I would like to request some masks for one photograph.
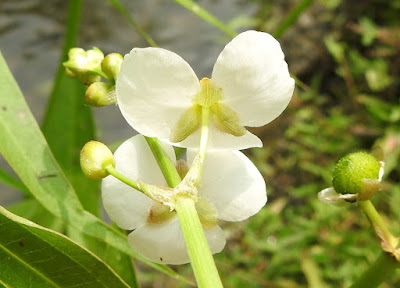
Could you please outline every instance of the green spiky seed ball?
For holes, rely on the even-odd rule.
[[[334,188],[338,193],[345,194],[355,194],[360,192],[362,187],[362,181],[364,178],[371,179],[378,179],[379,177],[380,164],[375,158],[367,153],[363,152],[355,152],[357,153],[352,153],[340,159],[335,168],[333,172],[333,178],[332,183]]]

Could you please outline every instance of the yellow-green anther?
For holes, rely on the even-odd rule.
[[[155,202],[155,203],[151,208],[149,212],[149,214],[147,218],[147,223],[154,224],[161,224],[166,222],[171,219],[176,215],[176,211],[170,211],[170,207],[169,207],[157,202]]]
[[[227,106],[221,103],[218,103],[212,106],[211,105],[211,110],[212,120],[216,128],[223,132],[231,134],[235,136],[243,136],[247,130],[241,125],[240,120],[236,112],[231,109]]]
[[[205,107],[210,107],[215,104],[222,99],[223,93],[222,89],[217,87],[212,83],[212,79],[204,78],[200,80],[201,90],[194,98],[194,102],[199,105]]]
[[[180,118],[171,133],[170,141],[174,143],[180,142],[184,140],[199,128],[201,123],[201,107],[195,104],[184,113]]]
[[[217,211],[207,200],[203,198],[199,198],[195,205],[197,211],[200,219],[200,221],[203,227],[207,229],[215,227],[218,223],[219,220]]]

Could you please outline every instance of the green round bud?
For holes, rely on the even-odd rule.
[[[81,168],[84,174],[88,177],[94,179],[101,179],[109,175],[109,174],[106,168],[109,166],[115,167],[114,157],[112,153],[106,145],[100,142],[94,141],[90,141],[85,144],[81,151],[80,156],[80,162]]]
[[[115,104],[116,104],[116,99],[115,86],[104,82],[95,82],[90,85],[87,90],[85,94],[85,98],[88,105],[96,107],[101,107],[106,105]]]
[[[119,74],[121,64],[123,60],[123,56],[121,54],[117,53],[110,53],[112,54],[108,54],[102,61],[101,64],[101,68],[104,73],[108,76],[110,80],[116,80]]]
[[[379,177],[380,164],[375,158],[367,153],[363,152],[358,152],[354,153],[351,153],[339,160],[333,172],[333,178],[332,183],[334,188],[338,193],[345,194],[354,194],[362,192],[363,186],[365,182],[364,178],[365,179],[378,179]]]

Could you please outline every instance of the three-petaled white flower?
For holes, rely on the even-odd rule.
[[[149,137],[156,137],[180,147],[193,148],[198,147],[200,135],[201,107],[206,106],[211,110],[210,132],[207,150],[219,150],[224,149],[237,150],[252,147],[261,147],[262,143],[259,138],[245,129],[245,127],[258,127],[269,123],[282,113],[287,106],[292,96],[294,88],[294,81],[290,76],[280,45],[271,35],[262,32],[248,31],[240,34],[227,44],[219,56],[214,66],[211,79],[204,78],[200,81],[188,63],[175,53],[159,48],[135,48],[124,58],[116,85],[117,100],[121,111],[128,123],[138,132]]]
[[[196,205],[203,228],[212,253],[219,253],[225,245],[225,237],[218,223],[219,219],[229,221],[242,221],[255,214],[264,206],[267,200],[265,183],[263,178],[252,162],[242,153],[238,151],[209,151],[204,163],[202,182],[199,189],[199,200]],[[168,264],[181,264],[189,262],[189,259],[179,223],[176,213],[160,203],[154,201],[142,193],[121,182],[112,176],[107,176],[102,183],[102,196],[105,209],[112,220],[121,228],[132,231],[128,236],[128,240],[134,250],[154,262]],[[168,186],[155,159],[143,136],[136,135],[123,143],[117,150],[114,155],[116,170],[131,179],[137,179],[153,185]],[[172,163],[177,164],[173,148],[165,143],[164,148]],[[190,148],[187,152],[187,163],[192,163],[196,152]],[[224,173],[220,173],[222,162],[224,167]]]

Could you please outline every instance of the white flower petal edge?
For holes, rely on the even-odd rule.
[[[289,103],[293,93],[295,81],[290,76],[279,42],[268,33],[253,31],[247,31],[240,34],[227,44],[219,56],[215,64],[212,75],[212,79],[215,85],[223,89],[224,93],[224,98],[222,102],[237,112],[244,126],[256,127],[265,125],[273,120],[281,114]]]
[[[142,193],[116,179],[112,176],[107,176],[102,182],[102,196],[104,208],[111,219],[120,227],[127,230],[132,230],[137,228],[146,223],[147,218],[154,201]],[[140,135],[136,135],[123,143],[114,153],[115,169],[125,176],[135,180],[140,180],[150,184],[168,186],[159,167],[144,137]],[[173,148],[168,145],[164,145],[165,150],[173,163],[175,163],[175,156]]]
[[[187,263],[190,261],[186,249],[186,247],[178,219],[176,217],[167,223],[159,224],[147,224],[139,228],[128,235],[128,240],[131,246],[142,255],[152,261],[157,263],[178,265]],[[216,226],[211,229],[204,229],[207,241],[213,254],[221,252],[226,243],[225,237],[223,232],[219,226]]]
[[[218,217],[223,220],[230,221],[242,221],[257,213],[263,207],[267,201],[266,187],[264,179],[258,170],[248,157],[238,151],[221,151],[215,152],[211,151],[207,153],[203,168],[203,172],[202,183],[199,191],[200,195],[212,203],[218,211]],[[188,163],[192,162],[196,152],[192,149],[188,151]]]
[[[162,48],[134,48],[129,54],[125,55],[116,84],[117,101],[122,114],[129,124],[139,133],[149,137],[156,137],[166,139],[170,138],[171,130],[174,128],[180,117],[187,109],[193,105],[192,99],[200,90],[199,80],[189,64],[178,55]]]

